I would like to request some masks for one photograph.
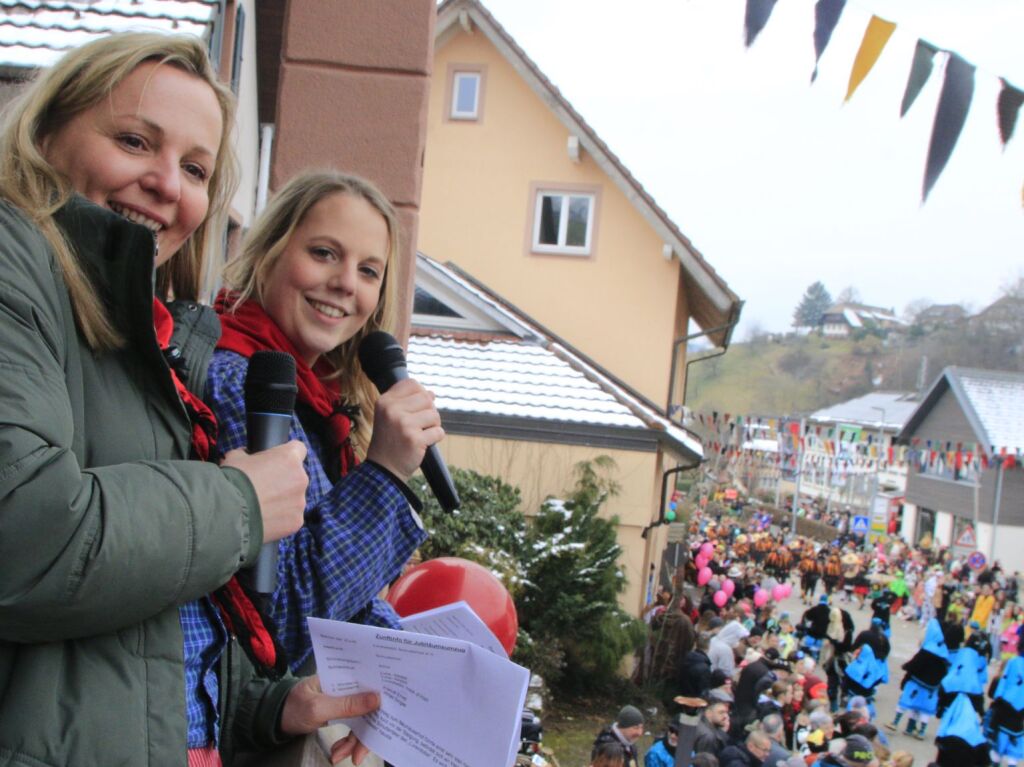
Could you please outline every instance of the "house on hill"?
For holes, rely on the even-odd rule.
[[[994,332],[1021,333],[1024,329],[1024,296],[1004,295],[969,319],[970,325],[976,329]]]
[[[575,464],[606,454],[614,459],[617,469],[612,478],[622,486],[619,494],[607,500],[602,515],[618,517],[618,541],[624,550],[619,563],[628,585],[620,600],[627,612],[638,616],[645,599],[646,573],[660,567],[669,526],[658,525],[667,502],[666,481],[676,465],[696,466],[703,458],[699,440],[662,415],[661,409],[573,346],[535,322],[510,303],[454,265],[445,265],[419,254],[416,275],[416,297],[408,353],[409,373],[435,393],[447,436],[443,445],[448,464],[498,477],[521,490],[524,513],[534,515],[546,497],[570,490]]]
[[[846,337],[861,329],[878,329],[884,331],[903,328],[905,323],[896,316],[894,310],[855,303],[841,303],[829,307],[823,315],[820,324],[822,334],[827,337]]]
[[[422,253],[456,264],[654,402],[681,405],[685,342],[691,318],[717,346],[728,347],[743,304],[674,222],[484,6],[476,0],[446,0],[438,6],[423,176],[423,191],[418,246]],[[583,30],[565,30],[567,45],[574,33],[585,34]]]
[[[899,442],[911,447],[906,497],[910,514],[905,516],[904,536],[914,542],[930,539],[941,545],[948,546],[974,538],[975,548],[991,560],[1000,560],[1007,571],[1024,570],[1024,470],[1021,466],[1021,454],[1024,450],[1024,374],[949,367],[933,383],[897,437]]]
[[[964,307],[958,304],[937,304],[925,308],[914,317],[913,325],[927,331],[931,331],[942,328],[955,326],[966,321],[968,315]]]

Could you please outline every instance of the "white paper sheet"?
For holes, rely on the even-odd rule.
[[[404,631],[465,640],[484,648],[504,658],[509,658],[507,653],[494,634],[465,601],[459,601],[399,619]]]
[[[308,621],[322,689],[333,696],[365,691],[380,692],[381,709],[364,717],[345,720],[364,744],[387,761],[405,767],[511,767],[517,752],[522,711],[529,681],[529,670],[467,641],[419,633],[391,630],[309,617]]]

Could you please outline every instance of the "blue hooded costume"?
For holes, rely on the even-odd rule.
[[[980,716],[983,712],[983,693],[988,680],[987,669],[987,659],[978,653],[974,647],[964,646],[952,655],[949,670],[940,684],[939,699],[939,716],[950,705],[957,694],[964,694],[968,696]]]
[[[938,706],[938,694],[939,686],[949,667],[949,653],[941,626],[938,620],[933,618],[928,622],[923,643],[919,651],[903,667],[906,672],[902,685],[903,691],[898,703],[899,708],[931,715],[936,713]]]
[[[992,696],[993,701],[985,720],[985,729],[991,749],[1001,757],[1017,760],[1024,756],[1024,657],[1017,656],[1008,662]]]
[[[990,763],[987,741],[982,731],[978,716],[969,698],[963,694],[955,694],[951,703],[946,709],[941,721],[935,741],[939,752],[936,762],[941,767],[982,767]]]

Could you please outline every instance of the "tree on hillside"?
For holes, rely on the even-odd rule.
[[[935,304],[933,300],[926,298],[918,298],[908,302],[903,312],[903,319],[909,324],[913,324],[922,312]]]
[[[841,304],[858,304],[862,303],[862,299],[858,289],[851,285],[843,289],[837,296],[834,303]]]
[[[795,311],[793,325],[797,327],[817,327],[821,322],[822,316],[832,303],[832,298],[822,282],[816,281],[808,287]]]

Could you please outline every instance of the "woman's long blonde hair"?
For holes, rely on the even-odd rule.
[[[66,178],[52,167],[42,153],[42,143],[73,118],[105,98],[143,62],[157,62],[178,68],[207,82],[216,96],[222,116],[222,133],[215,165],[209,183],[209,214],[177,254],[157,270],[157,295],[195,300],[199,294],[202,268],[207,248],[219,246],[219,236],[228,206],[237,184],[237,162],[232,144],[235,102],[231,91],[218,81],[201,39],[195,37],[154,33],[119,33],[86,44],[69,52],[51,68],[43,71],[7,108],[0,134],[0,196],[26,213],[51,244],[68,288],[77,321],[88,346],[97,350],[116,348],[123,342],[111,324],[103,304],[75,256],[73,244],[65,241],[52,216],[75,192]]]
[[[357,429],[352,436],[357,452],[363,456],[368,445],[377,391],[362,371],[357,355],[358,345],[366,335],[377,330],[392,330],[395,321],[396,289],[392,274],[399,250],[399,225],[393,205],[374,184],[360,177],[331,170],[312,170],[298,174],[277,192],[266,208],[257,218],[245,239],[239,256],[227,264],[224,271],[225,284],[234,294],[226,310],[230,311],[249,298],[263,305],[269,276],[296,229],[313,206],[333,194],[346,194],[366,201],[382,216],[386,224],[388,240],[385,268],[377,307],[363,327],[350,339],[321,357],[331,369],[330,379],[340,378],[343,382],[343,396],[348,404],[358,407],[361,418],[368,428]]]

